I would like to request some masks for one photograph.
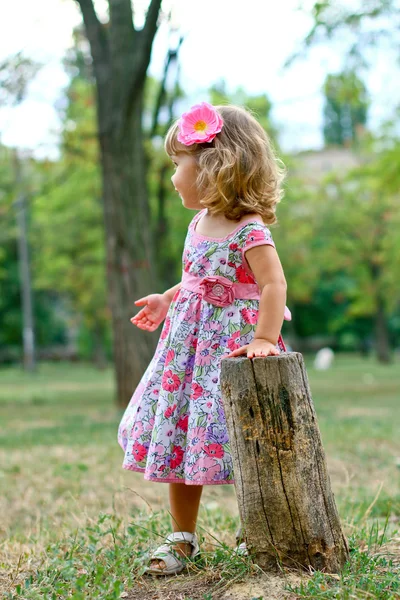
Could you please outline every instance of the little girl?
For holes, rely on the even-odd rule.
[[[244,355],[249,358],[276,355],[286,350],[280,334],[283,318],[291,318],[286,306],[286,281],[267,225],[275,222],[275,207],[281,196],[282,173],[265,131],[245,109],[233,106],[213,106],[204,102],[195,106],[171,127],[166,137],[165,148],[175,166],[172,182],[185,208],[197,211],[189,226],[183,253],[182,281],[162,294],[152,294],[135,301],[136,305],[144,307],[130,321],[142,330],[153,331],[165,320],[154,356],[133,395],[119,426],[119,442],[125,452],[124,469],[143,472],[146,480],[168,483],[173,532],[152,555],[146,572],[157,575],[177,574],[183,570],[186,556],[192,559],[200,552],[195,530],[203,485],[234,484],[234,475],[219,381],[221,359]]]

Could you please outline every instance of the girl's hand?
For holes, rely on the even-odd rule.
[[[279,355],[280,351],[276,347],[276,346],[269,341],[259,338],[253,340],[250,344],[243,346],[233,351],[228,355],[222,358],[230,358],[239,356],[247,353],[247,358],[262,357],[273,355]]]
[[[135,316],[130,319],[132,323],[141,329],[153,332],[166,317],[170,304],[170,300],[162,294],[151,294],[147,296],[135,301],[135,304],[139,306],[146,305]]]

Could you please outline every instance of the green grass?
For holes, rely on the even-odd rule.
[[[232,558],[229,548],[233,546],[238,517],[233,486],[208,486],[204,491],[198,526],[203,539],[202,563],[192,565],[189,576],[175,577],[174,582],[148,581],[141,576],[149,550],[169,528],[167,505],[168,486],[144,482],[142,475],[121,470],[122,452],[116,441],[116,432],[121,413],[113,404],[113,378],[110,370],[99,372],[87,365],[45,364],[32,376],[12,367],[0,370],[0,509],[0,590],[5,598],[41,599],[150,598],[167,586],[186,600],[209,600],[221,597],[233,581],[243,588],[243,598],[267,598],[271,584],[248,559]],[[340,577],[284,573],[275,581],[277,598],[377,598],[381,600],[400,598],[399,571],[400,464],[399,405],[400,375],[399,363],[387,366],[379,365],[372,360],[340,355],[328,372],[315,372],[310,361],[307,368],[336,501],[351,548],[351,558]],[[256,592],[248,592],[254,582]]]

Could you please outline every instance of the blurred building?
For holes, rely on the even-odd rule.
[[[356,154],[353,149],[344,147],[332,147],[324,148],[320,150],[309,150],[300,152],[294,155],[295,165],[292,170],[293,174],[301,178],[307,184],[311,185],[320,183],[324,177],[335,172],[342,173],[358,166],[362,163],[360,155]]]

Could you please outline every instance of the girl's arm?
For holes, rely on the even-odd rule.
[[[267,245],[261,245],[249,249],[246,253],[246,258],[249,265],[261,290],[258,321],[255,333],[254,339],[260,339],[265,340],[275,345],[280,334],[283,321],[286,302],[286,282],[281,264],[277,253],[274,247]]]
[[[259,339],[266,340],[276,346],[280,334],[284,315],[286,299],[286,285],[278,282],[272,282],[266,284],[262,290],[259,309],[259,316],[254,338],[254,340]]]
[[[180,289],[181,285],[181,282],[180,282],[173,287],[167,290],[163,293],[163,296],[167,298],[169,302],[171,302],[176,292]]]

